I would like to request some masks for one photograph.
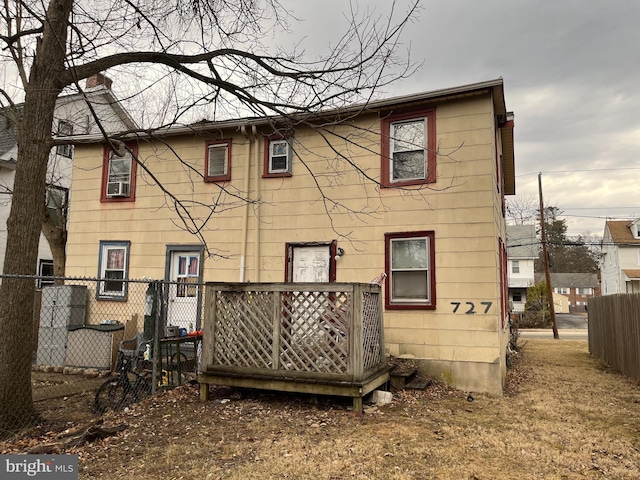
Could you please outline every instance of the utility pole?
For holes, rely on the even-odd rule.
[[[559,337],[556,322],[552,288],[550,277],[548,256],[546,232],[545,227],[545,221],[542,188],[541,173],[539,173],[538,177],[540,209],[541,231],[541,238],[543,250],[543,258],[547,290],[547,296],[549,307],[554,339],[559,339]]]

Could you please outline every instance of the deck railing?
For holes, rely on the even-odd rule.
[[[265,283],[257,284],[235,283],[209,283],[205,285],[206,295],[202,365],[203,373],[264,376],[305,380],[349,381],[358,382],[386,366],[380,285],[352,283]]]

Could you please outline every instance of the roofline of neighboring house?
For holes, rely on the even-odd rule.
[[[125,110],[111,89],[104,85],[101,84],[94,87],[88,88],[80,92],[70,94],[59,97],[56,104],[64,104],[73,102],[86,96],[89,100],[92,97],[103,96],[106,100],[104,104],[110,105],[116,112],[118,116],[126,126],[128,129],[133,130],[139,128],[137,124],[130,115],[127,110]]]
[[[140,128],[128,112],[122,106],[120,102],[114,94],[112,90],[101,84],[94,87],[88,88],[83,91],[60,96],[56,101],[56,106],[67,104],[87,96],[88,98],[101,96],[105,97],[104,105],[110,105],[116,112],[128,129],[135,130]],[[11,109],[23,109],[24,101],[11,107],[0,108],[0,111]],[[84,135],[84,137],[89,137],[92,135]],[[68,138],[75,138],[73,135]]]
[[[514,114],[506,110],[503,78],[448,88],[372,101],[365,104],[356,104],[352,106],[321,111],[314,114],[304,113],[292,114],[291,119],[302,121],[306,119],[313,121],[320,118],[335,117],[357,114],[363,112],[372,113],[389,110],[393,108],[404,108],[432,103],[437,100],[463,98],[487,93],[491,95],[497,120],[497,127],[501,130],[505,195],[515,195],[515,167],[513,142]],[[246,128],[277,124],[280,119],[285,118],[281,115],[259,117],[249,117],[217,121],[203,121],[188,125],[170,126],[152,130],[124,132],[117,137],[121,140],[190,134],[199,134],[215,130]],[[70,139],[79,144],[105,143],[105,139],[101,134],[71,136]]]
[[[611,227],[618,225],[624,225],[628,230],[634,223],[639,222],[640,218],[634,218],[636,219],[624,220],[610,220],[605,222],[605,237],[608,231],[611,244],[617,247],[633,247],[637,248],[640,243],[640,239],[632,238],[632,242],[627,239],[620,239],[620,235],[616,228],[615,232],[615,236]]]

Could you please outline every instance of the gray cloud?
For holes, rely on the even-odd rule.
[[[602,234],[605,217],[626,217],[640,214],[640,200],[636,200],[640,167],[640,94],[639,90],[640,62],[640,27],[640,2],[633,0],[564,0],[553,2],[526,0],[438,0],[424,2],[420,20],[408,26],[403,39],[405,46],[410,44],[412,58],[423,65],[417,74],[388,88],[385,94],[398,95],[447,87],[503,77],[508,108],[516,114],[515,147],[518,194],[538,196],[537,172],[542,172],[545,201],[566,212],[571,234],[587,232]],[[327,27],[328,23],[339,27],[340,13],[349,2],[329,0],[320,2],[295,2],[297,16],[308,19],[302,24],[311,44],[326,42],[337,30]],[[389,5],[387,0],[359,2],[379,9]]]

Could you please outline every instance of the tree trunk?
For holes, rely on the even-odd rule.
[[[64,85],[60,80],[64,72],[68,21],[74,0],[51,0],[47,10],[43,33],[38,43],[25,92],[24,113],[18,128],[18,153],[11,210],[7,222],[7,244],[5,256],[4,271],[5,275],[34,275],[36,268],[39,236],[42,229],[47,166],[50,148],[53,117],[56,100]],[[33,280],[14,278],[5,278],[0,288],[0,417],[0,437],[6,436],[34,422],[37,416],[33,402],[31,386],[32,341],[33,333],[33,310],[35,287]]]
[[[56,226],[54,222],[46,211],[42,226],[42,232],[47,240],[52,254],[55,277],[62,277],[65,275],[66,263],[66,245],[67,237],[66,224],[67,220],[66,215],[62,215],[62,209],[61,207],[59,218],[60,225]],[[56,280],[55,285],[63,285],[63,280]]]

